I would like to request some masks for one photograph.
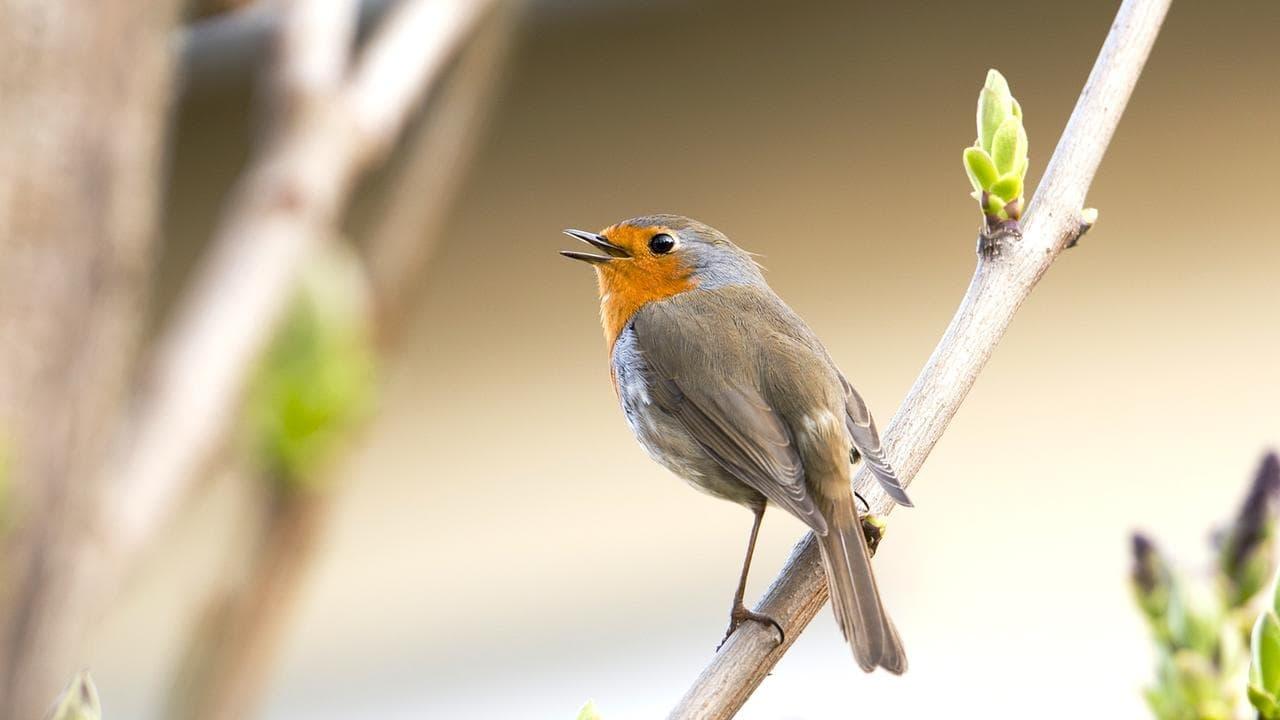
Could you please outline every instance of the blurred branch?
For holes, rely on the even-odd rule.
[[[324,533],[328,518],[339,491],[316,478],[296,478],[290,482],[267,476],[248,477],[253,485],[249,512],[260,516],[255,537],[241,563],[248,566],[248,577],[214,598],[199,623],[171,693],[166,717],[176,720],[230,720],[251,715],[267,683],[296,598]],[[389,181],[390,200],[377,216],[368,246],[370,290],[377,302],[377,328],[384,352],[392,351],[411,301],[408,288],[424,268],[469,159],[500,71],[513,41],[518,13],[514,3],[498,7],[478,30],[432,100],[429,112],[417,123],[408,142],[407,161],[396,166]],[[350,435],[350,427],[336,430]]]
[[[344,75],[355,17],[349,4],[316,0],[294,1],[280,38],[280,57],[271,80],[281,96],[266,143],[235,189],[208,256],[159,339],[137,403],[125,426],[125,437],[108,471],[114,490],[100,508],[92,528],[109,554],[107,577],[117,579],[158,530],[222,444],[240,400],[243,383],[273,331],[294,289],[297,273],[313,246],[324,241],[354,177],[356,167],[351,163],[353,135],[343,131],[341,114],[334,111],[332,100]]]
[[[464,0],[408,0],[389,15],[354,68],[348,63],[355,25],[355,5],[327,0],[293,0],[282,19],[278,62],[274,66],[271,125],[260,149],[232,195],[208,255],[162,334],[114,450],[103,467],[93,462],[98,454],[77,455],[78,446],[56,436],[51,445],[59,458],[74,457],[96,469],[105,489],[64,536],[31,545],[54,558],[18,586],[13,636],[6,639],[9,690],[5,703],[39,697],[37,710],[0,714],[14,718],[34,715],[52,693],[39,669],[68,651],[93,616],[199,479],[214,454],[223,447],[237,412],[248,375],[277,328],[308,256],[329,238],[355,181],[390,147],[412,109],[489,3]],[[129,41],[92,59],[121,58],[122,69],[135,74],[137,47],[165,49],[164,35],[140,39],[105,21],[102,26]],[[97,166],[84,170],[79,186],[101,194],[107,187],[133,201],[149,195],[135,182],[120,182]],[[114,368],[109,359],[132,345],[121,339],[117,348],[85,342],[95,367]],[[29,315],[66,323],[68,318],[97,317],[74,308],[46,308],[38,312],[27,307]],[[126,245],[132,238],[101,237],[92,219],[82,238],[105,249]],[[76,339],[100,340],[99,326],[71,326],[64,329]],[[60,113],[99,124],[102,107]],[[72,275],[77,293],[102,281]],[[99,207],[101,202],[68,202],[62,212]],[[63,160],[79,153],[51,147],[48,157]],[[65,384],[78,392],[94,385],[91,377]],[[147,142],[158,142],[159,127],[148,127]],[[91,393],[86,400],[66,399],[69,407],[98,399]],[[115,89],[122,83],[113,77],[98,84]],[[46,410],[59,407],[60,397],[43,403]],[[50,268],[40,279],[61,277]],[[99,160],[130,156],[125,151]],[[103,107],[120,106],[112,97]]]
[[[180,79],[185,87],[206,87],[227,81],[231,78],[247,76],[267,59],[278,34],[284,14],[283,4],[277,0],[260,0],[240,6],[231,11],[200,18],[189,23],[174,35],[175,48],[180,56]],[[360,29],[379,22],[393,5],[393,0],[360,0],[358,22]]]
[[[398,341],[402,319],[411,306],[411,290],[429,261],[459,189],[476,153],[479,139],[487,127],[489,111],[516,38],[516,31],[522,11],[517,3],[502,4],[466,49],[407,143],[403,164],[396,168],[388,184],[388,194],[378,212],[366,242],[366,259],[375,305],[377,331],[384,344]]]
[[[337,15],[327,0],[294,3],[295,22],[286,23],[284,48],[292,52],[282,60],[276,77],[299,83],[285,92],[289,118],[277,125],[270,144],[246,172],[212,242],[212,251],[176,311],[169,329],[160,337],[154,363],[128,429],[129,438],[113,466],[116,488],[111,505],[103,508],[97,524],[123,567],[152,538],[225,440],[250,371],[279,324],[306,258],[319,244],[328,241],[355,180],[394,140],[412,107],[435,78],[459,41],[470,31],[486,3],[463,0],[412,0],[392,13],[346,85],[332,57],[346,57],[354,14]],[[386,66],[387,56],[403,58],[403,66]],[[370,61],[394,78],[370,73]],[[312,15],[332,21],[323,26],[306,20]]]
[[[189,16],[196,18],[206,18],[214,16],[219,16],[238,11],[243,11],[249,6],[257,3],[261,0],[187,0]]]
[[[163,716],[171,720],[235,720],[252,716],[264,690],[268,687],[279,641],[306,575],[326,519],[327,493],[306,491],[280,492],[266,482],[256,482],[258,495],[267,495],[254,508],[256,515],[253,532],[258,536],[250,545],[252,555],[247,575],[226,592],[216,596],[198,619],[195,633],[190,639]]]
[[[981,254],[974,276],[949,327],[886,431],[886,451],[905,482],[912,479],[956,412],[1023,301],[1056,258],[1087,226],[1080,217],[1085,195],[1145,63],[1169,5],[1169,0],[1124,0],[1023,222],[1021,234],[982,239],[1002,245],[1000,254]],[[827,588],[812,534],[800,542],[756,610],[777,619],[785,628],[786,642],[780,646],[773,630],[757,623],[745,623],[729,638],[668,717],[672,718],[724,719],[734,715],[826,601]],[[872,513],[886,515],[894,505],[863,469],[854,480],[857,488],[869,501]]]
[[[0,718],[37,718],[76,665],[74,654],[87,625],[66,621],[65,614],[96,599],[76,596],[63,571],[72,562],[83,533],[83,516],[101,491],[101,465],[124,398],[140,334],[153,253],[172,65],[167,42],[177,18],[177,3],[146,0],[95,3],[43,0],[0,4],[0,105],[0,346],[4,352],[0,384],[0,442],[4,455],[6,529],[0,560]]]

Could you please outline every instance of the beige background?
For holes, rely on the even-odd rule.
[[[975,3],[582,3],[536,4],[487,134],[424,286],[407,351],[392,366],[382,414],[343,472],[343,500],[301,607],[266,714],[272,718],[568,718],[591,697],[611,720],[660,717],[706,661],[722,633],[750,514],[694,493],[646,458],[630,437],[610,391],[590,272],[557,256],[561,227],[599,228],[624,217],[661,210],[698,216],[762,256],[771,284],[813,325],[884,424],[938,339],[971,275],[976,217],[959,157],[973,137],[973,104],[987,67],[1002,68],[1027,114],[1035,185],[1107,29],[1116,3],[1022,2],[1008,8]],[[1102,217],[1080,248],[1067,253],[1037,289],[913,487],[917,509],[895,513],[876,568],[912,663],[904,678],[859,673],[825,610],[742,712],[742,718],[920,717],[948,712],[1004,717],[1142,716],[1139,688],[1152,674],[1145,631],[1132,609],[1126,585],[1127,532],[1149,528],[1194,569],[1206,563],[1205,533],[1231,511],[1263,449],[1280,441],[1280,223],[1274,218],[1280,192],[1280,3],[1177,3],[1088,199]],[[94,659],[110,717],[148,718],[188,619],[181,608],[203,588],[236,529],[217,490],[203,498],[103,630]],[[192,95],[180,114],[166,281],[176,285],[244,148],[239,93]],[[765,525],[750,593],[765,587],[802,531],[799,523],[773,512]]]

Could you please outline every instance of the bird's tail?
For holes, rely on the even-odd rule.
[[[831,514],[827,535],[817,536],[826,572],[832,607],[845,637],[852,647],[855,658],[861,668],[868,673],[878,666],[896,674],[904,672],[907,664],[905,654],[896,630],[883,607],[873,573],[867,544],[851,498],[842,502],[848,507],[839,507]]]

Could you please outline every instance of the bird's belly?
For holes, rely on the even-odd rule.
[[[639,443],[654,460],[698,489],[719,498],[746,505],[754,505],[763,501],[762,495],[730,474],[706,452],[686,430],[678,419],[652,403],[648,389],[648,370],[638,352],[632,352],[628,339],[629,331],[619,337],[614,356],[614,371],[619,399],[628,424]]]

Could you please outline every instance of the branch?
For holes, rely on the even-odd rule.
[[[1171,0],[1126,0],[1120,9],[1023,222],[1021,237],[1005,238],[999,255],[980,257],[973,278],[949,327],[885,432],[886,452],[905,483],[912,479],[956,412],[1023,301],[1060,253],[1086,228],[1080,216],[1084,198],[1158,33]],[[812,533],[800,542],[757,608],[783,624],[787,641],[780,647],[773,629],[754,623],[745,623],[730,637],[669,716],[672,720],[731,718],[738,710],[827,600],[827,586]],[[855,477],[855,485],[868,500],[873,514],[886,515],[894,506],[864,469]]]
[[[252,486],[245,513],[257,518],[247,550],[233,563],[248,574],[217,594],[202,617],[197,634],[190,640],[164,716],[176,720],[218,720],[251,716],[259,703],[290,625],[290,617],[341,492],[322,476],[289,481],[257,472],[244,478]],[[408,314],[413,296],[407,289],[423,271],[475,145],[476,136],[516,32],[517,7],[511,4],[496,9],[479,27],[438,91],[433,91],[429,110],[402,145],[406,160],[392,168],[387,202],[378,207],[368,243],[367,268],[348,251],[334,260],[348,263],[352,273],[368,280],[364,293],[378,300],[375,328],[384,355],[392,353],[403,336],[401,318]],[[340,462],[330,458],[316,474],[325,475]],[[355,435],[354,427],[342,432]]]
[[[250,77],[270,59],[270,53],[283,21],[284,9],[281,2],[258,0],[219,14],[199,17],[173,33],[172,40],[175,54],[180,56],[179,69],[180,90],[211,88],[234,82],[239,78]],[[396,3],[392,0],[359,0],[358,36],[363,37],[366,28],[379,23]]]
[[[177,1],[125,0],[86,3],[62,0],[0,3],[0,276],[0,443],[7,458],[2,504],[10,511],[0,534],[0,718],[38,718],[76,666],[66,651],[83,627],[43,622],[77,600],[68,597],[58,572],[70,560],[82,530],[82,516],[101,490],[100,473],[116,420],[123,407],[143,329],[161,188],[160,179],[173,66],[165,44],[178,15]]]
[[[199,477],[204,466],[223,443],[235,417],[248,374],[278,326],[307,256],[328,239],[357,177],[392,144],[413,107],[488,5],[466,0],[413,0],[391,12],[346,86],[331,88],[324,63],[314,61],[280,76],[304,78],[314,86],[291,89],[287,94],[308,107],[285,126],[243,177],[213,242],[211,253],[176,312],[170,330],[159,339],[154,367],[131,423],[130,437],[114,467],[116,503],[104,508],[98,523],[124,565],[147,544]],[[341,32],[314,41],[331,45],[331,53],[343,52],[336,37],[348,44],[353,13],[346,14]],[[329,0],[311,0],[322,15]]]
[[[461,0],[406,0],[388,15],[355,69],[348,62],[357,15],[355,1],[292,0],[281,19],[271,123],[260,150],[233,192],[205,259],[161,336],[106,462],[93,468],[104,490],[85,503],[84,518],[59,539],[57,562],[48,562],[0,600],[15,599],[11,613],[27,644],[0,647],[0,663],[13,683],[33,675],[66,677],[65,656],[82,642],[83,631],[199,480],[215,454],[222,449],[237,416],[247,379],[281,320],[308,257],[331,238],[355,181],[390,147],[416,103],[435,80],[460,41],[492,2]],[[52,688],[39,691],[42,705],[52,693]],[[164,41],[154,39],[147,47],[166,48]]]
[[[296,0],[281,32],[280,57],[271,80],[283,97],[265,147],[243,175],[211,243],[211,251],[176,309],[170,324],[160,338],[136,408],[126,422],[125,440],[111,466],[113,489],[94,523],[122,569],[147,544],[202,473],[214,453],[220,449],[239,403],[245,380],[275,329],[295,286],[297,272],[336,216],[354,178],[353,146],[359,139],[341,130],[342,119],[329,102],[341,80],[355,25],[352,5],[321,0]]]
[[[428,111],[404,146],[401,165],[393,169],[384,201],[377,205],[364,250],[371,288],[374,296],[377,333],[383,345],[398,343],[405,317],[412,307],[412,289],[427,266],[487,125],[493,103],[516,38],[516,32],[525,9],[519,5],[508,3],[496,7],[485,28],[478,30],[447,79],[431,97]]]

